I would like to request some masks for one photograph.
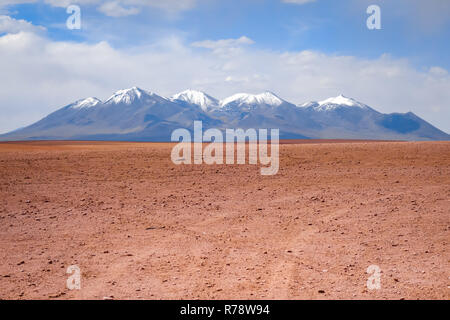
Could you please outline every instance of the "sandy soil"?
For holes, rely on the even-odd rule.
[[[450,142],[364,142],[285,144],[280,146],[280,170],[276,176],[261,176],[257,165],[173,165],[170,159],[171,144],[159,143],[56,142],[0,143],[0,299],[129,299],[348,299],[449,299],[450,163]],[[66,268],[77,264],[82,271],[81,290],[68,290]],[[378,265],[381,270],[381,290],[367,290],[368,265]]]

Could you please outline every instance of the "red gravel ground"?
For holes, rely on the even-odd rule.
[[[260,165],[173,165],[170,158],[172,144],[156,143],[83,142],[36,142],[0,144],[0,298],[11,299],[198,299],[449,299],[449,254],[448,245],[450,225],[450,142],[311,142],[304,144],[298,142],[280,145],[280,170],[276,176],[260,176]],[[79,265],[82,274],[80,290],[68,290],[66,269],[71,265]],[[367,290],[368,265],[378,265],[381,269],[381,290]]]

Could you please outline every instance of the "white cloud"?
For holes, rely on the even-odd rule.
[[[40,1],[56,7],[67,7],[70,5],[75,4],[81,6],[85,5],[88,6],[97,6],[98,10],[106,15],[113,17],[118,17],[138,14],[144,8],[157,9],[162,10],[171,15],[193,8],[196,4],[196,0],[41,0]],[[0,0],[0,8],[3,6],[24,3],[29,3],[38,2],[39,0]]]
[[[430,66],[429,73],[439,77],[440,76],[444,77],[448,76],[448,71],[442,68],[435,66],[431,67]]]
[[[163,0],[165,1],[157,0],[121,0],[124,4],[137,6],[139,5],[156,8],[162,9],[168,12],[174,13],[181,11],[188,10],[194,7],[196,3],[196,0]]]
[[[104,99],[118,89],[137,86],[168,96],[190,87],[205,91],[220,99],[237,92],[257,93],[266,90],[273,91],[290,102],[301,103],[310,100],[321,100],[341,93],[366,103],[382,112],[403,112],[412,111],[442,129],[450,132],[450,74],[440,66],[433,66],[426,71],[417,70],[404,59],[397,59],[384,55],[376,59],[364,59],[351,56],[328,55],[314,51],[276,52],[248,46],[253,41],[245,37],[214,41],[202,41],[191,45],[185,43],[175,36],[163,39],[154,45],[135,48],[131,51],[113,48],[106,42],[91,44],[53,41],[41,35],[29,31],[0,36],[0,69],[3,73],[0,82],[0,132],[5,132],[35,121],[60,107],[83,97],[94,96]],[[232,54],[223,52],[234,47]]]
[[[22,31],[33,32],[39,32],[44,31],[47,29],[41,26],[36,26],[24,20],[18,20],[6,15],[0,15],[0,34],[5,33],[17,33]]]
[[[243,36],[237,39],[232,39],[210,40],[206,40],[192,43],[192,46],[197,47],[199,47],[211,49],[226,48],[235,47],[239,47],[243,45],[247,45],[255,43],[254,42],[254,41],[245,36]]]
[[[245,36],[235,39],[206,40],[195,42],[190,45],[193,47],[209,49],[213,50],[214,54],[219,55],[223,57],[230,57],[238,54],[244,46],[250,45],[255,42],[249,38]]]
[[[120,1],[109,1],[111,2],[106,2],[102,4],[99,8],[99,11],[108,16],[115,17],[119,17],[133,15],[137,14],[141,11],[136,7],[124,7],[118,2]]]

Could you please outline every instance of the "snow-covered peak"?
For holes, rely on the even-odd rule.
[[[120,90],[116,92],[109,98],[105,101],[105,104],[112,104],[110,103],[118,104],[120,103],[129,104],[133,103],[136,100],[140,99],[144,96],[148,96],[153,94],[141,89],[137,87],[132,87],[132,88]]]
[[[79,100],[73,104],[72,104],[70,108],[73,109],[77,109],[90,108],[95,106],[101,103],[102,102],[98,99],[94,97],[90,97],[85,99]]]
[[[314,101],[309,101],[307,102],[306,102],[300,105],[297,106],[300,107],[307,108],[310,107],[316,107],[320,104],[318,102]]]
[[[346,97],[342,94],[338,96],[326,99],[327,100],[319,101],[318,104],[320,107],[324,106],[328,106],[332,107],[334,105],[344,106],[357,107],[363,108],[367,106],[351,98]]]
[[[283,100],[271,92],[267,91],[256,95],[244,93],[239,93],[226,98],[219,103],[222,107],[227,105],[231,103],[240,105],[244,104],[255,105],[259,105],[264,104],[272,106],[278,106],[282,104]]]
[[[204,93],[204,92],[189,89],[174,95],[170,98],[173,100],[179,100],[187,102],[191,104],[194,104],[200,107],[202,110],[206,111],[210,108],[212,107],[216,107],[218,104],[218,100]]]

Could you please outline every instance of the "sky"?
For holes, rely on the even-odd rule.
[[[450,133],[450,8],[450,1],[444,0],[227,0],[0,0],[0,134],[32,123],[73,101],[92,96],[104,100],[117,90],[137,86],[167,97],[189,88],[203,91],[219,99],[241,92],[258,93],[268,90],[295,104],[321,100],[341,94],[355,99],[385,113],[412,111],[440,129]],[[80,29],[68,29],[66,22],[73,12],[66,12],[70,4],[80,7]],[[373,4],[380,8],[380,29],[369,29],[366,22],[371,15],[366,9]]]

